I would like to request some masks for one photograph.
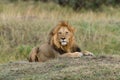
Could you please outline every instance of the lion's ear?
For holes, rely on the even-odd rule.
[[[74,27],[71,27],[71,31],[74,33],[76,30]]]
[[[50,31],[49,35],[52,36],[57,32],[58,28],[56,27],[55,27]]]
[[[54,31],[53,33],[54,29],[52,29],[49,34],[49,36],[50,36],[54,35]]]

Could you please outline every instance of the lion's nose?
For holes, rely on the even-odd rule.
[[[65,37],[60,38],[63,40],[65,40]]]

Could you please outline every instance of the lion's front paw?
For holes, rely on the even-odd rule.
[[[74,55],[75,53],[76,57],[80,57],[84,55],[80,52],[75,52]]]
[[[82,52],[84,56],[94,56],[94,54],[93,53],[88,51],[83,51],[85,52]]]

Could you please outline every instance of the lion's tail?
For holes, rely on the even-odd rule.
[[[37,62],[38,61],[37,54],[39,51],[39,47],[34,47],[31,51],[29,56],[28,59],[29,62]]]

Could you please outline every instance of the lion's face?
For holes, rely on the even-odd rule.
[[[66,46],[69,42],[72,35],[72,33],[67,29],[69,28],[62,26],[64,27],[62,27],[58,30],[57,35],[58,39],[57,37],[59,43],[63,46]]]
[[[72,46],[74,43],[75,42],[74,37],[74,31],[75,31],[73,27],[72,27],[66,22],[60,22],[56,27],[52,29],[49,35],[49,43],[52,45],[56,46],[58,48],[64,48],[62,47],[66,48],[64,47],[68,48],[66,47],[72,47]]]

